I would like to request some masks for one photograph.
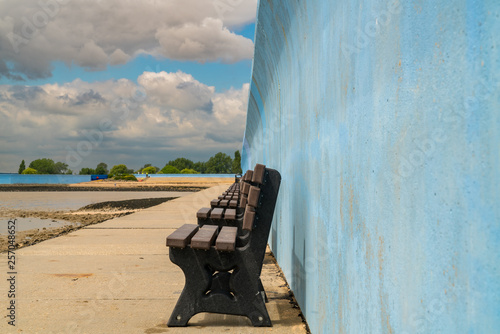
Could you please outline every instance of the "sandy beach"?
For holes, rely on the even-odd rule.
[[[230,184],[234,183],[234,178],[222,177],[148,177],[150,178],[139,179],[139,182],[116,181],[107,179],[69,185],[74,188],[85,187],[112,188],[116,188],[143,187],[147,188],[154,187],[193,187],[202,189],[223,184]]]

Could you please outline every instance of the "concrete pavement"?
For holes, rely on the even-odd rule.
[[[195,212],[225,190],[228,185],[221,185],[176,199],[131,215],[106,221],[42,243],[16,251],[15,280],[15,327],[8,324],[9,291],[7,253],[0,254],[0,265],[2,276],[0,280],[0,333],[181,333],[222,331],[232,333],[307,333],[299,315],[300,311],[290,303],[285,282],[279,275],[279,269],[270,256],[266,256],[262,276],[262,280],[270,300],[267,307],[274,326],[270,328],[253,328],[247,318],[203,313],[193,317],[187,328],[168,328],[166,324],[184,284],[184,277],[181,270],[169,261],[168,249],[165,245],[166,236],[182,224],[195,221]]]

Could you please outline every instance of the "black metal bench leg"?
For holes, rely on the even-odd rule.
[[[192,249],[188,248],[184,249],[174,249],[170,248],[170,258],[172,262],[178,265],[183,270],[185,277],[185,285],[167,324],[170,327],[182,327],[187,326],[189,320],[196,314],[204,311],[202,306],[200,300],[210,286],[213,271],[207,266],[199,263]]]
[[[194,307],[194,301],[185,294],[183,293],[178,300],[176,305],[167,324],[170,327],[185,327],[188,323],[191,318],[197,313]]]
[[[266,293],[260,278],[259,279],[259,288],[264,297],[265,303],[268,303],[269,301]]]
[[[254,299],[252,303],[252,307],[250,307],[254,310],[246,314],[249,319],[254,327],[271,327],[272,325],[270,318],[263,299],[261,295],[254,295]]]
[[[237,299],[240,300],[239,305],[244,313],[250,320],[254,327],[271,327],[272,325],[270,318],[265,305],[265,299],[263,295],[265,293],[260,279],[257,274],[258,270],[251,265],[247,265],[236,272],[232,278],[231,283],[234,293]]]

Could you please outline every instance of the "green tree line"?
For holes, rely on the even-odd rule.
[[[224,174],[229,174],[233,173],[238,174],[242,172],[241,167],[241,156],[239,151],[236,151],[234,155],[234,159],[224,153],[220,152],[211,157],[207,162],[194,162],[186,158],[181,157],[174,160],[168,161],[164,167],[160,169],[149,164],[144,166],[144,167],[140,172],[144,174]]]
[[[27,169],[25,163],[23,159],[19,167],[18,173],[21,174],[73,174],[72,170],[69,169],[67,164],[62,162],[55,162],[51,159],[46,158],[38,159],[32,161],[29,165]]]
[[[220,152],[211,157],[207,162],[194,162],[186,158],[181,157],[167,162],[165,166],[161,169],[148,163],[134,172],[145,174],[229,174],[233,173],[237,174],[242,173],[241,166],[241,155],[239,151],[234,152],[234,159],[224,153]],[[69,169],[67,164],[60,162],[55,162],[51,159],[45,158],[33,160],[27,168],[23,159],[19,167],[19,174],[73,174],[73,171]],[[95,168],[84,167],[79,171],[79,175],[99,175],[120,176],[133,174],[134,170],[129,168],[123,164],[115,165],[109,171],[107,163],[101,162]]]

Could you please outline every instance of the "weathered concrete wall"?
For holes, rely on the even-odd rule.
[[[259,5],[255,56],[242,164],[245,170],[259,161],[282,172],[283,181],[270,243],[306,317],[313,333],[497,333],[500,327],[500,108],[499,93],[500,61],[500,2],[496,0],[472,1],[379,1],[261,0]]]

